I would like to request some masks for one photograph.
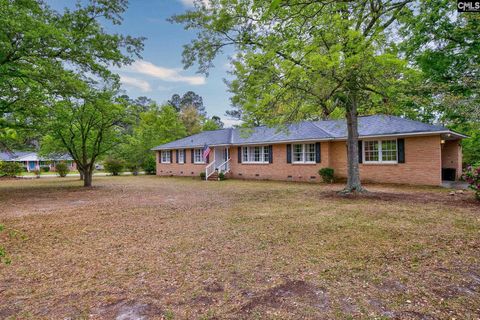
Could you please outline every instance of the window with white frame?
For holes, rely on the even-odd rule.
[[[398,158],[397,145],[397,140],[369,140],[363,142],[364,161],[367,163],[397,163]]]
[[[250,147],[242,147],[242,163],[269,163],[269,146],[252,146]]]
[[[161,163],[170,163],[171,161],[171,154],[169,150],[164,150],[162,151],[161,152]]]
[[[203,150],[201,149],[194,149],[194,163],[203,163],[205,162],[203,158]]]
[[[293,163],[315,163],[316,157],[316,152],[315,145],[314,143],[312,144],[294,144],[293,147]]]
[[[180,149],[179,151],[178,149],[178,163],[182,164],[185,163],[185,151],[184,149]]]

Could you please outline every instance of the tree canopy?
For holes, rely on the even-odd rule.
[[[422,72],[423,81],[419,84],[423,98],[429,102],[424,107],[420,115],[424,119],[431,121],[438,120],[455,130],[469,135],[470,138],[463,140],[464,161],[469,164],[480,161],[480,24],[480,15],[456,12],[456,1],[419,2],[416,10],[402,18],[403,22],[400,32],[405,41],[401,44],[401,48],[410,62],[419,68]]]
[[[178,111],[181,112],[187,108],[194,107],[200,116],[206,116],[205,108],[202,97],[196,93],[192,91],[187,91],[182,97],[178,94],[174,94],[168,102],[172,106]]]
[[[45,128],[48,133],[42,141],[43,153],[53,153],[67,150],[74,160],[84,179],[84,186],[91,186],[93,173],[97,159],[121,143],[125,137],[125,128],[120,125],[126,114],[126,108],[123,101],[115,98],[115,92],[107,90],[101,91],[92,90],[79,99],[66,99],[53,104],[48,110],[47,119]]]
[[[120,66],[132,62],[133,58],[138,57],[143,47],[143,39],[106,32],[100,21],[119,25],[122,21],[121,15],[127,8],[127,0],[114,0],[110,1],[92,0],[82,6],[79,2],[73,10],[67,9],[61,13],[52,9],[44,2],[32,0],[0,0],[0,132],[4,134],[17,128],[36,124],[32,117],[43,115],[43,106],[51,100],[57,100],[63,97],[73,97],[86,88],[99,82],[110,83],[117,81],[117,76],[110,71],[110,66]]]

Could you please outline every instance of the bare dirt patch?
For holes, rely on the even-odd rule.
[[[288,309],[296,307],[300,303],[305,303],[313,307],[318,309],[322,312],[329,311],[330,301],[329,303],[328,295],[324,289],[316,288],[313,284],[300,280],[287,280],[283,283],[273,287],[255,296],[251,297],[249,302],[242,306],[240,310],[241,315],[250,313],[255,309],[267,308],[282,309],[280,308]]]

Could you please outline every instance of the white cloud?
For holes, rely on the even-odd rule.
[[[194,0],[180,0],[180,2],[184,5],[188,7],[193,7],[194,5]]]
[[[235,119],[223,118],[220,120],[224,123],[224,127],[227,128],[233,127],[235,125],[240,125],[244,122],[243,121]]]
[[[194,0],[179,0],[184,6],[189,7],[194,7],[196,1]],[[210,7],[210,1],[208,0],[202,0],[201,2],[208,8]]]
[[[123,75],[120,75],[120,82],[125,85],[137,88],[141,90],[143,92],[148,92],[152,91],[152,89],[149,83],[145,80],[140,79]]]
[[[186,83],[192,85],[202,85],[206,83],[205,77],[201,76],[187,76],[181,75],[178,69],[168,68],[158,66],[148,61],[138,60],[123,70],[126,71],[137,73],[150,76],[156,78],[169,82],[181,82]]]

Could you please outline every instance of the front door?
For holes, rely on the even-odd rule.
[[[215,147],[214,152],[215,152],[214,156],[215,160],[215,165],[216,169],[223,170],[223,168],[218,167],[224,163],[224,162],[228,160],[228,148],[226,147]]]

